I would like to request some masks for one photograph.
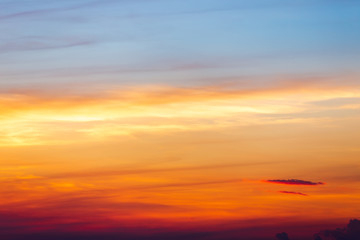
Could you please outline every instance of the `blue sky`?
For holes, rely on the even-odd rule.
[[[284,75],[299,76],[335,76],[347,73],[357,73],[359,68],[360,36],[360,5],[359,1],[321,1],[309,0],[287,2],[287,1],[208,0],[182,1],[178,0],[92,1],[67,0],[63,1],[44,0],[0,1],[0,28],[3,33],[0,39],[0,87],[27,87],[35,84],[46,85],[82,82],[123,85],[144,84],[195,85],[231,79],[248,78],[256,84]]]

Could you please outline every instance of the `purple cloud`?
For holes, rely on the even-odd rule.
[[[278,184],[295,185],[322,185],[325,183],[321,182],[314,182],[302,180],[296,179],[274,179],[272,180],[265,180],[265,182]]]
[[[279,191],[279,193],[289,194],[300,195],[304,196],[308,196],[309,195],[299,192],[285,191]]]
[[[315,240],[322,240],[324,236],[324,240],[326,239],[343,240],[356,240],[360,239],[360,220],[356,219],[351,219],[347,226],[344,228],[337,228],[333,230],[324,230],[316,234],[315,235]]]

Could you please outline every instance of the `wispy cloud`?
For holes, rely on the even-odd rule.
[[[139,132],[190,131],[197,131],[201,129],[227,128],[235,126],[241,126],[258,125],[272,123],[279,124],[285,121],[276,116],[265,121],[263,116],[259,117],[258,114],[290,114],[295,117],[300,117],[293,114],[301,112],[306,113],[307,107],[306,103],[312,100],[320,100],[334,97],[353,96],[359,96],[360,92],[352,86],[339,87],[337,82],[323,85],[316,80],[302,82],[290,80],[285,82],[281,81],[270,86],[243,86],[238,83],[225,83],[192,87],[182,87],[151,85],[145,85],[111,89],[107,86],[89,86],[85,91],[75,89],[60,91],[62,87],[44,90],[22,89],[8,89],[4,88],[0,90],[0,103],[1,123],[0,132],[2,136],[2,144],[28,145],[41,144],[44,139],[57,139],[57,144],[61,144],[61,138],[50,137],[58,134],[50,128],[44,131],[44,127],[56,124],[58,130],[60,122],[63,131],[78,135],[79,139],[90,138],[94,139],[116,136],[129,136]],[[302,101],[293,101],[294,96],[301,96]],[[159,118],[149,121],[153,117]]]
[[[70,39],[72,38],[65,39],[57,39],[39,38],[34,37],[30,38],[24,38],[20,40],[10,41],[0,44],[0,54],[3,53],[23,51],[40,50],[58,49],[63,48],[67,48],[79,46],[89,45],[95,43],[95,40],[85,39],[87,40],[79,39]]]
[[[335,98],[319,101],[315,101],[308,104],[312,104],[317,107],[321,107],[327,109],[340,108],[338,109],[360,108],[360,98],[358,97],[346,97],[342,98]]]
[[[300,195],[304,196],[308,196],[309,195],[300,192],[286,191],[279,191],[279,193],[289,194]]]
[[[274,179],[272,180],[264,180],[264,182],[277,184],[294,185],[302,185],[309,186],[322,185],[325,183],[321,182],[315,182],[303,180],[295,179]]]
[[[36,108],[46,105],[60,105],[72,107],[89,103],[93,104],[97,102],[103,104],[108,101],[113,103],[115,101],[139,105],[149,105],[168,104],[186,102],[196,102],[214,100],[239,99],[239,100],[250,99],[263,99],[269,97],[283,97],[289,95],[295,95],[304,94],[311,100],[310,96],[314,95],[314,101],[317,99],[336,97],[347,96],[359,97],[360,93],[355,87],[359,85],[351,83],[351,78],[340,83],[331,78],[327,79],[295,79],[291,78],[274,82],[269,86],[253,86],[243,85],[243,81],[237,82],[236,81],[217,84],[188,87],[177,87],[157,84],[147,85],[129,86],[126,88],[118,88],[114,87],[110,90],[104,86],[103,90],[96,88],[96,83],[94,88],[89,88],[94,92],[74,92],[52,89],[38,90],[13,88],[9,89],[3,88],[0,92],[0,104],[4,103],[8,104],[17,103],[17,109],[21,109],[21,104],[31,107],[32,105]],[[87,40],[81,41],[71,41],[63,46],[70,46],[78,44],[87,44],[91,42]],[[206,67],[206,66],[194,64],[177,66],[176,68],[191,68]],[[45,43],[38,47],[52,47]],[[20,47],[14,42],[14,47]],[[26,43],[25,46],[20,48],[27,49]],[[74,99],[78,102],[74,106]],[[323,97],[321,93],[326,93]]]
[[[49,178],[69,178],[67,177],[74,178],[93,177],[106,176],[110,176],[133,175],[150,173],[173,172],[180,172],[191,171],[204,170],[219,169],[235,167],[248,166],[268,164],[272,164],[273,163],[257,162],[253,163],[227,164],[206,165],[202,166],[184,166],[164,168],[159,168],[137,169],[136,168],[115,170],[114,169],[108,170],[103,170],[80,172],[73,172],[63,173],[55,175],[49,176]],[[195,183],[188,183],[191,184],[206,184],[217,183],[217,181],[213,182]],[[184,186],[184,183],[179,184]],[[229,180],[225,180],[226,183]],[[164,185],[165,187],[169,185]],[[233,181],[235,180],[230,180]]]
[[[147,186],[135,187],[135,189],[149,189],[168,188],[173,188],[192,187],[196,186],[213,185],[228,184],[241,182],[243,180],[239,179],[231,179],[229,180],[210,181],[202,182],[195,182],[177,183],[171,183],[167,184],[155,185]]]
[[[0,16],[0,20],[4,20],[17,18],[21,18],[28,17],[45,15],[50,14],[54,14],[54,13],[66,11],[79,9],[94,6],[98,6],[96,5],[114,2],[113,0],[104,0],[102,1],[91,1],[86,3],[82,3],[65,6],[53,7],[46,8],[36,9],[21,11],[14,12],[9,14],[1,15]],[[47,3],[51,2],[52,1],[47,1]]]

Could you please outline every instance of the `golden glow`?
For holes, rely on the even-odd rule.
[[[309,86],[305,92],[304,88],[277,89],[248,92],[211,87],[195,89],[155,88],[143,88],[113,92],[92,97],[87,96],[74,98],[69,96],[51,98],[38,96],[12,94],[1,97],[0,103],[2,115],[0,130],[1,135],[0,144],[4,146],[34,145],[43,144],[61,144],[65,142],[60,135],[74,133],[73,142],[85,137],[89,140],[99,137],[122,135],[129,135],[139,132],[185,131],[240,126],[268,124],[278,124],[320,121],[318,118],[311,117],[310,111],[314,109],[312,102],[341,98],[360,97],[360,91],[355,88],[347,89],[320,89]],[[338,109],[358,109],[358,105],[353,104],[334,107]],[[272,115],[287,114],[291,117],[266,117]],[[320,106],[318,110],[327,110]],[[302,118],[295,114],[307,116]],[[65,144],[70,140],[66,138]]]
[[[359,142],[360,135],[354,132],[360,119],[358,102],[342,104],[339,100],[346,98],[360,98],[360,88],[334,86],[323,89],[308,85],[246,91],[221,88],[217,86],[189,89],[141,87],[98,94],[73,96],[69,95],[51,97],[29,94],[7,94],[0,97],[0,147],[3,187],[0,193],[3,204],[10,207],[27,202],[36,210],[48,205],[51,212],[57,208],[85,212],[90,208],[102,216],[112,220],[127,219],[139,220],[147,218],[177,222],[191,217],[193,221],[230,219],[256,219],[265,215],[283,217],[295,216],[299,218],[308,218],[306,209],[311,207],[313,216],[323,217],[324,213],[345,217],[356,206],[351,201],[339,212],[333,207],[350,198],[345,192],[352,191],[352,199],[359,199],[360,193],[353,178],[333,179],[328,171],[349,165],[358,168]],[[264,183],[263,179],[283,179],[294,178],[328,182],[323,186],[281,186]],[[281,191],[305,193],[309,196],[281,193]],[[85,206],[75,205],[78,200]],[[346,190],[341,187],[347,181]]]

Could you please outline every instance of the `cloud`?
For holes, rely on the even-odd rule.
[[[4,20],[18,18],[36,16],[38,16],[50,14],[54,14],[60,12],[74,10],[89,7],[96,6],[100,4],[109,3],[113,2],[115,0],[104,0],[100,1],[92,1],[87,3],[83,3],[75,4],[70,6],[54,7],[50,8],[36,9],[24,11],[20,11],[4,15],[0,15],[0,20]],[[51,1],[47,1],[48,3],[50,2],[51,4]]]
[[[175,188],[190,187],[195,186],[212,185],[225,184],[232,183],[236,183],[242,181],[241,179],[232,179],[228,180],[210,181],[202,182],[198,182],[180,183],[173,183],[157,185],[145,186],[139,187],[135,189],[148,189],[167,188]]]
[[[288,234],[284,232],[276,234],[276,238],[279,240],[289,240]]]
[[[324,91],[331,92],[330,96],[359,95],[357,88],[331,86],[324,84],[320,87],[310,81],[300,84],[290,80],[286,83],[278,82],[270,86],[253,86],[249,83],[245,86],[238,82],[212,84],[189,87],[150,85],[131,86],[122,88],[115,86],[111,89],[107,84],[88,84],[87,88],[80,89],[78,85],[66,85],[67,89],[59,85],[46,88],[20,89],[0,88],[0,113],[1,117],[0,138],[0,145],[40,145],[45,143],[60,144],[71,141],[71,139],[62,139],[57,136],[60,131],[76,133],[77,139],[96,139],[110,138],[114,136],[131,136],[138,133],[177,132],[204,130],[277,123],[310,122],[317,120],[322,115],[311,118],[281,119],[277,117],[266,119],[256,116],[260,113],[265,114],[293,114],[306,111],[306,101],[311,100],[329,98],[329,92],[324,97]],[[303,103],[294,102],[291,97],[301,94]],[[163,123],[156,121],[148,121],[149,117],[157,117],[162,119]],[[48,128],[44,131],[45,125],[56,124],[56,128]],[[139,119],[138,124],[131,120],[135,118]],[[68,123],[84,123],[78,125]]]
[[[181,240],[185,239],[190,240],[222,240],[245,239],[269,240],[274,233],[274,229],[280,227],[278,224],[269,224],[269,222],[274,222],[274,219],[263,219],[264,223],[258,222],[253,222],[248,226],[249,221],[241,221],[239,222],[227,221],[222,224],[206,220],[201,223],[189,221],[181,224],[169,221],[161,222],[157,219],[146,219],[143,223],[123,220],[118,218],[112,219],[98,219],[94,218],[94,212],[88,213],[74,211],[70,211],[67,217],[61,216],[50,216],[43,214],[28,212],[22,212],[4,213],[0,214],[0,224],[1,222],[0,233],[3,240],[61,240],[65,239],[70,240],[95,240],[99,239],[110,240]],[[80,214],[83,218],[82,220],[76,219]],[[280,240],[288,240],[288,238],[277,238]],[[280,225],[284,228],[284,223]]]
[[[114,201],[114,195],[117,195],[112,193],[110,195],[103,192],[103,194],[98,196],[85,193],[82,197],[80,193],[79,196],[74,195],[74,197],[70,195],[61,197],[61,196],[52,197],[45,199],[40,203],[42,204],[41,208],[50,212],[55,212],[57,211],[52,209],[64,209],[80,211],[87,211],[87,209],[99,209],[106,211],[114,211],[129,215],[134,214],[154,212],[158,213],[172,211],[170,212],[183,211],[187,207],[180,205],[170,205],[158,203],[146,202],[120,202]]]
[[[204,165],[202,166],[181,166],[177,167],[159,168],[127,169],[107,169],[94,171],[80,172],[73,172],[61,173],[54,175],[48,177],[50,178],[80,178],[105,176],[128,175],[134,175],[150,173],[173,172],[205,170],[217,169],[228,168],[243,166],[250,166],[268,164],[272,163],[258,162],[256,163],[229,164]],[[197,184],[203,184],[201,183],[194,183]],[[179,184],[182,185],[184,184]],[[168,185],[164,186],[165,187]]]
[[[51,239],[55,240],[70,239],[85,240],[93,239],[116,240],[120,239],[127,240],[140,240],[144,239],[151,240],[178,240],[182,239],[197,240],[219,240],[246,239],[269,240],[276,232],[285,231],[290,232],[299,239],[311,239],[306,237],[316,231],[323,228],[319,221],[309,222],[291,222],[290,219],[272,218],[249,220],[214,221],[207,219],[194,221],[187,217],[179,222],[170,217],[166,219],[157,218],[160,211],[168,211],[171,215],[176,211],[183,212],[183,206],[176,206],[142,202],[98,202],[100,196],[85,196],[71,198],[55,197],[37,207],[27,203],[22,207],[10,209],[3,207],[4,211],[0,209],[0,234],[3,240],[44,240]],[[331,238],[335,240],[359,240],[359,220],[352,220],[346,229],[326,230],[327,236],[342,236],[345,238]],[[155,213],[148,218],[138,218],[136,213],[135,218],[128,217],[127,210],[136,210],[138,214],[148,210]],[[282,232],[276,235],[277,240],[289,240],[287,233]]]
[[[0,92],[0,105],[7,105],[11,109],[15,108],[21,110],[25,105],[27,109],[52,107],[55,105],[71,109],[78,107],[88,107],[87,104],[92,105],[97,102],[103,109],[104,104],[113,104],[117,102],[125,106],[133,105],[138,106],[150,106],[166,104],[173,104],[193,102],[200,102],[226,100],[255,100],[273,97],[281,97],[306,92],[307,95],[313,94],[315,99],[321,99],[321,93],[332,91],[333,97],[352,94],[358,96],[360,92],[356,91],[355,85],[348,85],[342,81],[343,86],[340,86],[331,79],[320,80],[314,79],[288,79],[288,80],[275,82],[270,86],[263,87],[243,85],[243,83],[234,81],[225,83],[205,85],[192,87],[179,87],[159,85],[147,85],[118,88],[111,86],[110,90],[103,86],[99,91],[98,84],[86,92],[64,91],[63,87],[57,86],[54,90],[49,89],[42,91],[30,89],[9,88],[11,89],[2,88]],[[22,43],[12,43],[7,47],[11,49],[28,50],[39,48],[48,48],[67,47],[84,44],[89,44],[93,41],[83,40],[75,40],[69,41],[65,40],[57,43],[49,43],[55,41],[43,41],[35,46],[26,46],[32,44]],[[179,65],[174,69],[182,69],[208,67],[197,63],[186,65]],[[213,67],[210,63],[209,67]]]
[[[321,182],[315,182],[302,180],[296,179],[276,179],[272,180],[265,180],[264,182],[272,183],[277,184],[295,185],[308,185],[306,186],[322,185],[325,183]]]
[[[160,17],[178,15],[201,14],[234,11],[254,9],[261,9],[279,5],[276,3],[270,3],[254,4],[249,2],[239,3],[229,5],[227,4],[222,4],[220,7],[216,4],[212,6],[210,1],[209,6],[201,6],[200,8],[182,9],[182,7],[178,8],[175,4],[170,4],[166,12],[159,10],[152,13],[141,13],[121,16],[125,18],[156,17]],[[95,0],[84,3],[80,1],[69,1],[71,3],[64,6],[43,8],[41,9],[36,9],[21,11],[16,12],[3,15],[0,15],[0,20],[36,16],[41,16],[60,12],[73,10],[92,7],[96,7],[98,8],[104,5],[113,3],[116,4],[122,4],[126,2],[135,3],[142,2],[146,3],[151,1],[147,0],[99,0]],[[55,1],[48,0],[50,1],[44,1],[42,5],[48,4]],[[67,1],[63,1],[66,5]],[[281,3],[282,7],[285,3]],[[171,7],[173,5],[176,7]]]
[[[360,98],[358,97],[344,97],[342,98],[333,98],[320,101],[318,101],[310,102],[310,104],[323,107],[344,107],[354,105],[359,105],[360,103]]]
[[[308,196],[309,195],[299,192],[285,191],[279,191],[279,193],[290,194],[300,195],[304,196]]]
[[[316,239],[317,240],[322,238],[320,237],[325,237],[325,239],[344,240],[356,240],[360,239],[360,220],[356,219],[352,219],[345,228],[338,228],[334,230],[325,230],[320,232],[315,235]]]
[[[93,44],[95,42],[92,40],[70,39],[53,39],[37,38],[33,37],[15,41],[12,40],[4,43],[0,45],[0,53],[23,51],[42,50],[51,49],[68,48],[73,47]]]

